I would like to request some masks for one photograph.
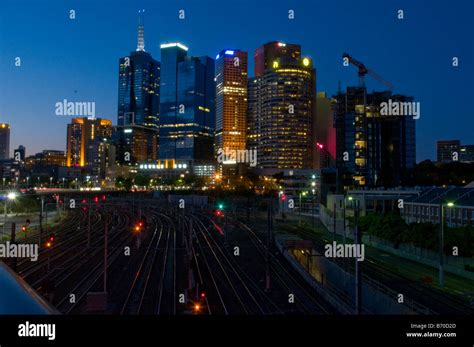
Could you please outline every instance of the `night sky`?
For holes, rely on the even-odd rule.
[[[394,92],[414,96],[421,104],[421,117],[417,122],[417,161],[435,157],[435,142],[439,139],[460,139],[462,143],[474,143],[473,76],[474,41],[472,28],[474,1],[468,0],[356,0],[272,0],[224,0],[108,1],[93,0],[66,1],[2,0],[0,6],[0,122],[11,123],[11,150],[21,144],[26,145],[28,155],[47,149],[65,150],[66,125],[71,117],[55,115],[55,103],[63,100],[96,102],[96,116],[110,119],[116,124],[117,115],[118,59],[136,48],[137,10],[145,8],[145,49],[160,61],[159,43],[179,41],[188,46],[190,55],[208,55],[214,58],[222,48],[236,48],[248,51],[251,58],[255,49],[263,43],[278,40],[302,45],[302,54],[313,57],[317,70],[317,90],[335,94],[340,80],[342,87],[358,84],[357,68],[342,66],[342,52],[348,52],[396,86]],[[382,90],[384,86],[367,76],[368,90]],[[404,9],[405,20],[397,19],[397,9]],[[289,8],[295,10],[295,20],[287,20]],[[459,57],[459,68],[452,67],[452,56]],[[185,10],[186,20],[177,19],[180,8]],[[69,19],[69,9],[76,10],[76,20]],[[15,57],[21,57],[21,67],[15,67]],[[253,76],[253,61],[249,62],[249,76]]]

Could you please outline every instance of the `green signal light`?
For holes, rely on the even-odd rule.
[[[224,207],[224,205],[223,204],[220,204],[219,203],[218,208],[222,210]]]

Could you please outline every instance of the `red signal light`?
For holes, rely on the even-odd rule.
[[[26,232],[27,228],[27,227],[23,225],[22,227],[22,231],[25,232]]]
[[[102,195],[102,200],[105,201],[106,199],[106,195]]]
[[[51,235],[50,233],[49,240],[50,242],[54,242],[55,240],[55,235],[53,232]]]
[[[285,194],[281,194],[281,201],[285,201],[286,199],[286,195]]]
[[[95,196],[97,197],[94,197],[94,202],[98,203],[99,201],[99,197]]]
[[[200,296],[202,298],[200,299],[205,299],[206,297],[206,295],[203,291]]]

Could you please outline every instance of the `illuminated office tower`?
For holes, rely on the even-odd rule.
[[[247,52],[236,50],[227,49],[221,51],[216,58],[216,120],[215,137],[216,151],[220,149],[223,151],[232,150],[246,150],[246,139],[247,89]],[[224,162],[223,164],[228,164],[232,166],[236,163],[228,163]]]
[[[97,161],[97,157],[99,152],[99,144],[106,139],[110,139],[112,134],[112,121],[104,119],[98,118],[91,119],[84,117],[82,118],[73,118],[70,124],[67,125],[67,140],[66,163],[66,167],[93,167]]]
[[[248,84],[248,148],[257,150],[257,167],[269,172],[284,169],[309,169],[314,168],[314,147],[313,124],[315,111],[316,89],[316,79],[312,59],[307,57],[301,58],[300,53],[300,46],[278,42],[272,42],[257,49],[255,55],[255,69],[256,77],[249,79]]]
[[[215,124],[215,103],[214,60],[209,57],[193,57],[187,56],[188,48],[180,43],[166,43],[161,45],[161,78],[159,148],[159,160],[171,160],[191,163],[193,165],[207,161],[212,161],[213,155],[213,136]]]
[[[0,159],[9,159],[10,155],[10,125],[8,124],[3,123],[1,124],[0,125]]]
[[[140,125],[158,130],[159,123],[160,83],[160,63],[154,59],[149,53],[145,51],[143,15],[140,11],[138,30],[138,39],[136,51],[132,51],[129,56],[120,58],[119,63],[118,109],[118,118],[117,123],[119,126],[130,125]]]

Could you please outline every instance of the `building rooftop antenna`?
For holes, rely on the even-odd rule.
[[[145,10],[143,9],[138,11],[138,32],[137,47],[136,51],[145,51],[144,29],[144,14]]]

